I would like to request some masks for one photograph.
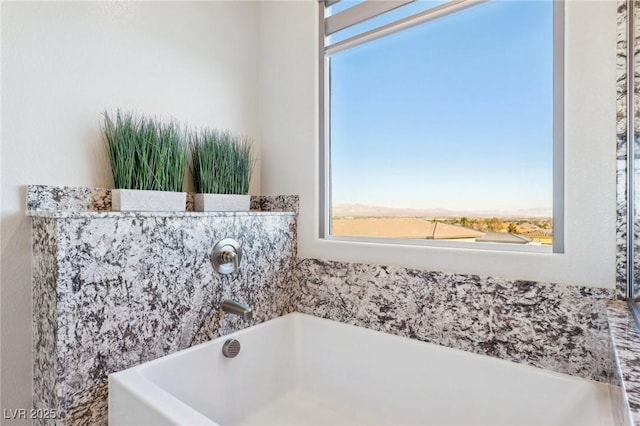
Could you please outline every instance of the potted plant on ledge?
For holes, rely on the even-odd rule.
[[[252,155],[252,144],[250,138],[235,136],[229,132],[212,129],[205,129],[190,133],[191,166],[196,192],[194,199],[194,211],[250,211],[250,198],[248,194],[253,162]]]
[[[182,192],[187,160],[187,150],[179,125],[173,121],[165,122],[147,117],[139,117],[130,112],[124,113],[118,110],[114,119],[105,111],[104,116],[103,134],[110,161],[115,187],[112,193],[112,210],[121,211],[184,211],[186,206],[186,193]]]

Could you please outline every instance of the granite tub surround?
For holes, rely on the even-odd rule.
[[[635,425],[640,425],[640,332],[631,312],[626,302],[620,301],[611,301],[607,303],[607,310],[612,341],[615,349],[615,354],[617,362],[617,368],[616,373],[620,380],[625,393],[624,407]]]
[[[290,312],[296,296],[292,285],[296,254],[296,238],[295,213],[184,213],[180,215],[155,213],[75,212],[32,212],[33,252],[34,347],[35,351],[34,380],[35,408],[59,408],[60,417],[52,425],[106,424],[107,374],[192,346],[219,335],[222,330],[233,331],[251,324],[222,315],[218,308],[225,297],[249,304],[255,311],[255,324]],[[239,274],[224,276],[214,271],[209,262],[209,254],[214,243],[226,237],[234,238],[242,244],[244,253]]]
[[[603,300],[613,298],[614,290],[597,289],[555,285],[464,275],[429,272],[402,268],[309,259],[299,261],[297,270],[298,292],[297,311],[309,314],[476,353],[487,355],[598,381],[607,381],[611,370],[611,356],[608,343],[608,328]]]
[[[27,207],[27,212],[42,212],[46,211],[53,212],[84,212],[88,211],[99,212],[111,211],[111,189],[99,188],[35,185],[27,185],[26,189]],[[250,201],[250,211],[285,212],[299,213],[299,197],[295,195],[257,196],[252,195]],[[187,193],[185,212],[193,212],[193,199],[194,193]]]
[[[33,326],[34,363],[33,393],[34,407],[38,407],[62,410],[64,406],[64,401],[61,384],[59,377],[64,360],[61,355],[57,353],[59,332],[59,322],[55,320],[58,312],[58,303],[56,278],[57,272],[57,229],[55,221],[41,221],[32,231],[32,242],[33,246],[32,257],[33,305],[34,309]]]
[[[621,373],[617,363],[617,359],[614,346],[611,327],[610,325],[609,330],[609,340],[608,345],[611,358],[611,374],[609,378],[609,383],[611,387],[609,392],[610,396],[611,412],[614,425],[627,426],[633,425],[626,395],[623,386]],[[612,301],[607,302],[607,312],[609,309],[608,304]]]

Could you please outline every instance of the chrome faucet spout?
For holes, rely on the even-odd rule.
[[[221,306],[223,312],[229,313],[240,316],[247,321],[251,321],[253,318],[253,313],[252,308],[244,304],[235,301],[229,300],[224,300]]]

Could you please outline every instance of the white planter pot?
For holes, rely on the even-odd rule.
[[[250,195],[220,194],[205,194],[199,193],[194,195],[194,211],[250,211]]]
[[[120,189],[114,189],[112,192],[112,211],[185,211],[186,207],[186,192],[154,191],[142,190]]]

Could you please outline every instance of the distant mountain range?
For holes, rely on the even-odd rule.
[[[551,209],[539,208],[508,210],[452,210],[436,208],[432,209],[397,208],[382,206],[374,206],[359,204],[337,204],[332,207],[332,213],[334,217],[426,217],[431,218],[464,217],[489,218],[493,217],[508,218],[548,218],[552,217],[552,213]]]

